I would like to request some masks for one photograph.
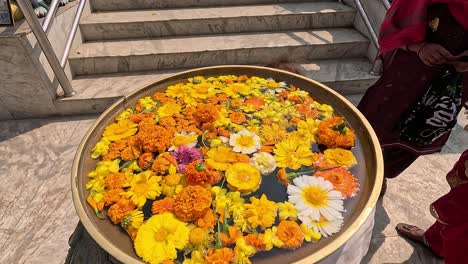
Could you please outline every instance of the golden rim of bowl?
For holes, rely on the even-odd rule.
[[[335,95],[340,101],[351,109],[361,120],[369,133],[371,145],[374,149],[376,156],[376,173],[375,182],[369,198],[364,208],[354,222],[336,238],[330,243],[326,245],[318,251],[293,263],[302,264],[307,264],[319,262],[337,250],[347,242],[359,229],[367,219],[376,205],[381,189],[383,182],[383,158],[380,145],[377,137],[373,129],[370,124],[360,111],[342,95],[330,88],[316,81],[294,73],[272,68],[257,66],[235,65],[226,65],[222,66],[217,66],[198,68],[178,73],[171,76],[184,75],[203,70],[210,70],[226,68],[234,68],[259,69],[288,74],[317,85]],[[78,172],[78,167],[85,145],[88,141],[91,134],[106,115],[120,104],[126,101],[126,98],[138,93],[142,90],[151,86],[156,82],[163,81],[165,78],[154,81],[129,95],[118,100],[105,111],[99,117],[88,130],[78,147],[74,158],[71,175],[72,197],[75,208],[79,218],[86,230],[97,243],[100,246],[108,253],[123,263],[136,263],[140,264],[145,262],[136,260],[122,251],[117,247],[106,239],[92,223],[85,211],[86,203],[79,199]]]

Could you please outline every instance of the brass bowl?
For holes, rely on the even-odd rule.
[[[77,150],[72,169],[72,192],[74,204],[79,217],[87,231],[100,246],[118,260],[124,263],[142,263],[141,259],[135,254],[132,243],[128,235],[118,226],[113,224],[108,220],[99,220],[86,202],[86,198],[89,192],[84,188],[88,180],[87,174],[95,168],[97,161],[90,158],[90,151],[100,138],[105,127],[113,122],[118,113],[136,103],[138,99],[152,94],[157,91],[164,91],[168,86],[185,80],[194,76],[243,75],[264,77],[286,82],[309,92],[312,97],[319,102],[332,105],[338,114],[344,116],[356,133],[356,145],[353,150],[359,163],[352,171],[361,184],[361,190],[356,197],[345,200],[344,226],[340,232],[330,237],[325,238],[314,244],[306,243],[300,248],[294,251],[277,250],[266,253],[260,253],[251,259],[255,263],[315,263],[325,258],[336,250],[352,237],[365,221],[376,204],[383,180],[383,160],[378,140],[371,126],[361,113],[348,101],[342,96],[328,87],[305,77],[284,71],[263,67],[233,65],[202,68],[188,71],[160,80],[137,91],[128,96],[117,101],[98,118],[82,140]]]

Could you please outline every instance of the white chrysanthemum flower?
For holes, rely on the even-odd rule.
[[[302,216],[302,219],[309,219],[308,221],[304,222],[302,222],[311,228],[316,232],[317,232],[321,233],[323,237],[327,237],[332,235],[340,231],[343,224],[343,218],[338,218],[334,220],[329,221],[322,217],[319,221],[313,221],[307,216]],[[301,215],[299,215],[299,218],[301,218]]]
[[[197,145],[198,135],[194,132],[186,133],[188,132],[183,131],[182,133],[178,133],[176,132],[172,141],[172,145],[169,149],[169,151],[173,151],[182,146],[190,147],[194,147]]]
[[[342,218],[342,212],[344,211],[342,194],[334,189],[332,183],[320,177],[310,176],[301,176],[293,180],[293,184],[289,184],[287,188],[289,202],[293,203],[299,212],[299,219],[305,223],[312,221],[319,221],[321,216],[327,220],[331,221]]]
[[[260,137],[253,132],[244,129],[234,134],[230,134],[229,144],[233,147],[233,151],[238,152],[245,154],[251,154],[255,152],[259,149],[261,148],[261,142]]]
[[[274,157],[270,154],[265,152],[260,152],[262,153],[255,153],[251,159],[250,158],[250,163],[260,171],[262,175],[267,175],[271,173],[276,169],[277,165]]]

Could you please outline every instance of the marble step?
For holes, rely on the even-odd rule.
[[[76,96],[62,99],[56,102],[57,107],[61,110],[63,114],[75,114],[98,113],[102,112],[113,103],[120,98],[148,85],[153,83],[158,80],[179,72],[184,70],[170,70],[168,71],[158,71],[91,75],[79,77],[72,81],[72,85],[77,92]],[[351,95],[364,93],[366,89],[376,81],[378,77],[368,74],[371,65],[367,59],[363,58],[350,58],[352,59],[317,60],[304,63],[291,63],[290,66],[298,70],[300,74],[323,83],[334,89],[344,95]]]
[[[315,3],[306,2],[302,3],[293,3],[262,5],[232,6],[218,7],[151,10],[137,10],[93,13],[81,20],[80,29],[86,41],[139,38],[146,38],[174,36],[231,33],[273,31],[343,27],[349,27],[353,25],[355,12],[352,8],[342,4],[333,2],[319,2]]]
[[[183,8],[188,7],[198,7],[221,6],[250,5],[283,3],[300,2],[323,2],[327,1],[334,2],[338,2],[335,0],[90,0],[91,6],[93,11],[105,11],[126,10],[149,9]]]
[[[287,61],[294,62],[310,60],[350,57],[361,57],[365,56],[370,41],[354,29],[342,28],[337,29],[259,33],[183,37],[93,42],[85,43],[70,55],[69,59],[70,67],[75,75],[97,74],[155,70],[163,70],[179,68],[189,68],[215,65],[238,64],[268,64],[280,61]]]

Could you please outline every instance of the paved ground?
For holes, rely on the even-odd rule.
[[[38,120],[4,121],[0,123],[0,184],[0,259],[0,263],[63,263],[68,249],[67,241],[78,221],[71,198],[69,177],[72,161],[76,147],[88,128],[97,116],[80,116],[78,117],[54,118]],[[442,153],[423,157],[417,160],[414,165],[396,179],[389,181],[388,193],[378,205],[371,247],[368,254],[362,263],[443,263],[433,257],[423,248],[408,242],[397,236],[394,227],[400,221],[415,223],[425,228],[432,224],[433,220],[428,211],[428,204],[449,190],[444,177],[464,148],[468,147],[468,132],[464,132],[460,123],[456,128],[447,146]],[[349,98],[356,102],[359,97]]]

